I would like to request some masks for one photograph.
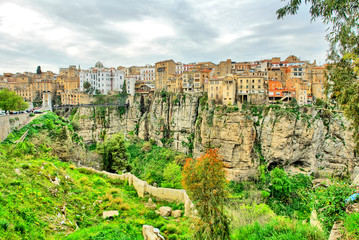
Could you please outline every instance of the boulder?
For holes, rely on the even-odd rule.
[[[172,210],[171,216],[175,218],[178,218],[182,216],[182,212],[184,211],[180,210],[174,210],[173,212]]]
[[[359,203],[355,203],[350,205],[346,208],[346,212],[349,214],[359,212]]]
[[[328,240],[335,240],[342,239],[342,233],[341,233],[343,230],[342,224],[339,222],[335,222],[333,226]]]
[[[142,231],[144,239],[145,240],[165,240],[165,239],[160,233],[159,229],[153,227],[149,225],[143,225]]]
[[[165,206],[161,207],[159,209],[159,214],[164,217],[167,217],[171,215],[172,211],[173,210],[169,207]]]
[[[120,213],[116,210],[112,210],[114,211],[107,211],[103,212],[103,218],[113,218],[114,216],[118,216],[119,214]]]
[[[15,173],[18,175],[21,175],[21,173],[20,169],[15,169]]]
[[[145,204],[146,207],[150,209],[154,209],[152,210],[156,209],[157,205],[154,203],[153,202],[151,198],[150,197],[148,203]]]

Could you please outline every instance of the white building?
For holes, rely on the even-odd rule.
[[[84,91],[84,83],[89,82],[96,92],[97,89],[102,94],[107,94],[111,91],[121,91],[124,82],[125,74],[124,70],[117,70],[114,68],[105,68],[101,62],[97,62],[95,66],[88,70],[82,70],[80,73],[80,91]]]
[[[125,77],[127,92],[129,94],[132,96],[136,95],[135,94],[135,88],[136,78],[134,77]]]
[[[184,69],[184,65],[180,62],[176,63],[176,74],[179,75],[183,73]]]
[[[155,67],[154,67],[150,65],[146,65],[146,66],[141,68],[140,73],[140,80],[146,83],[150,84],[154,83],[155,79]]]

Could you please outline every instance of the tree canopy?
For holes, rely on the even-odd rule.
[[[311,5],[310,9],[310,13],[313,21],[320,18],[322,22],[329,25],[329,32],[326,37],[330,44],[328,59],[326,92],[330,95],[331,99],[340,104],[345,113],[353,122],[354,132],[354,136],[357,143],[357,149],[359,149],[359,0],[342,0],[338,1],[328,0],[287,0],[287,5],[277,10],[277,17],[280,19],[289,14],[293,15],[297,13],[301,4],[303,3]]]
[[[187,160],[183,170],[183,177],[182,182],[188,194],[194,203],[200,219],[195,224],[195,230],[194,239],[222,239],[229,239],[229,221],[224,212],[224,202],[227,194],[226,190],[227,182],[223,161],[218,154],[218,149],[208,149],[206,153],[196,160],[189,158]]]
[[[119,131],[119,133],[112,135],[110,138],[106,136],[106,137],[103,143],[98,145],[97,150],[102,157],[103,159],[103,167],[106,171],[115,172],[120,172],[123,170],[129,170],[128,158],[128,154],[126,149],[125,142],[123,135]]]
[[[0,109],[7,111],[15,111],[24,110],[28,108],[28,105],[20,96],[16,95],[16,93],[5,88],[1,90],[0,91]]]

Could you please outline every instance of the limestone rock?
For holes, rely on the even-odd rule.
[[[20,169],[16,169],[14,170],[17,175],[21,175],[21,173]]]
[[[154,203],[153,202],[151,198],[150,197],[148,203],[145,204],[146,207],[150,209],[156,209],[157,205]]]
[[[183,211],[181,210],[174,210],[173,212],[172,210],[171,216],[175,218],[177,218],[181,217]]]
[[[335,222],[333,226],[329,237],[328,240],[335,240],[342,239],[342,235],[341,233],[343,229],[342,224],[338,222]]]
[[[112,210],[114,211],[104,211],[103,214],[103,218],[113,218],[114,216],[118,216],[119,214],[120,213],[116,210]]]
[[[316,210],[313,210],[311,213],[310,222],[311,226],[317,227],[318,229],[323,230],[323,227],[321,223],[318,219]]]
[[[159,229],[155,228],[152,227],[154,226],[147,225],[143,225],[142,232],[144,239],[145,240],[165,240],[165,239],[160,233]]]
[[[350,205],[346,208],[346,211],[348,214],[353,213],[359,212],[359,203],[355,203]]]
[[[247,179],[256,176],[260,157],[264,157],[267,168],[272,169],[277,166],[282,166],[288,171],[305,173],[341,174],[346,171],[356,174],[359,170],[354,171],[355,166],[359,166],[358,158],[354,154],[355,145],[352,132],[349,128],[350,123],[345,117],[337,115],[329,118],[322,117],[320,111],[313,108],[301,108],[299,116],[283,109],[278,112],[271,109],[261,111],[261,117],[253,116],[239,108],[235,111],[226,111],[223,106],[201,106],[199,102],[202,95],[199,93],[182,95],[169,93],[164,99],[160,93],[154,93],[153,97],[145,98],[145,112],[141,114],[140,97],[131,98],[131,103],[125,114],[120,115],[115,109],[108,109],[106,116],[106,126],[100,115],[96,113],[96,109],[86,108],[79,108],[74,118],[79,120],[81,127],[79,134],[87,144],[101,140],[100,135],[104,130],[110,135],[120,131],[126,134],[132,131],[138,132],[138,137],[144,140],[154,140],[158,146],[164,146],[188,154],[192,151],[194,158],[200,157],[208,146],[219,147],[219,152],[226,164],[227,178],[231,180]],[[89,166],[93,160],[81,164]]]
[[[171,215],[172,211],[172,210],[171,208],[166,206],[163,206],[159,208],[159,214],[164,217],[167,217]]]

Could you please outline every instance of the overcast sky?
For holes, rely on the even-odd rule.
[[[107,67],[127,66],[153,64],[158,61],[169,59],[186,63],[205,61],[218,62],[229,58],[235,61],[250,61],[270,58],[277,56],[283,59],[290,55],[295,55],[304,60],[315,60],[322,65],[325,61],[328,44],[325,40],[326,26],[319,22],[310,22],[308,7],[304,6],[296,16],[289,16],[282,20],[277,20],[275,12],[285,4],[279,0],[132,0],[0,0],[0,75],[4,72],[21,72],[28,71],[35,72],[37,66],[41,65],[43,71],[50,70],[58,73],[58,68],[70,65],[81,65],[82,69],[92,67],[99,59]]]

